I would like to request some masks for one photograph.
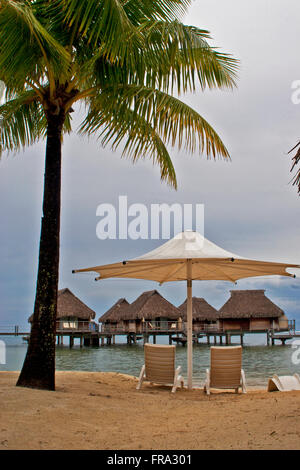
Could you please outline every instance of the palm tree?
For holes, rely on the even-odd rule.
[[[291,153],[292,152],[298,147],[297,151],[293,157],[292,160],[292,166],[290,171],[292,172],[297,165],[299,164],[300,160],[300,141],[287,153]],[[298,169],[292,181],[294,186],[295,184],[298,188],[298,193],[300,196],[300,169]]]
[[[188,7],[190,0],[47,0],[0,0],[0,79],[5,85],[5,102],[0,108],[0,151],[14,151],[33,144],[42,138],[46,138],[46,146],[43,209],[36,294],[31,334],[27,352],[17,385],[55,390],[55,339],[59,254],[61,176],[61,151],[63,134],[71,131],[71,114],[76,103],[83,100],[86,108],[86,114],[78,132],[88,134],[98,133],[104,146],[109,144],[113,149],[123,144],[123,154],[129,155],[134,161],[147,155],[160,167],[161,178],[176,189],[176,176],[166,145],[174,145],[211,156],[229,159],[228,151],[212,127],[194,110],[172,95],[196,90],[196,83],[200,84],[201,89],[221,87],[231,88],[235,86],[236,61],[228,55],[220,53],[208,44],[209,33],[192,26],[183,25],[179,20]]]

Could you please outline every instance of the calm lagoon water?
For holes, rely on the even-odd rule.
[[[65,345],[56,347],[56,370],[93,371],[113,371],[138,376],[144,361],[143,346],[141,341],[136,345],[127,346],[125,337],[119,337],[117,345],[97,347],[80,347],[76,342],[71,350],[68,345],[68,339],[65,337]],[[268,380],[273,374],[284,375],[290,375],[296,372],[300,374],[300,359],[300,344],[296,344],[291,341],[284,346],[279,344],[269,347],[265,345],[266,339],[265,335],[248,335],[244,337],[243,360],[243,366],[246,376],[247,386],[266,386]],[[0,364],[0,371],[15,371],[21,369],[27,348],[27,343],[17,337],[0,337],[5,344],[6,359],[5,364]],[[205,370],[209,367],[210,347],[203,342],[193,347],[193,380],[195,386],[202,386],[205,378]],[[177,346],[176,353],[176,363],[182,366],[182,373],[185,378],[187,374],[187,347]],[[168,344],[168,337],[157,337],[157,344]]]

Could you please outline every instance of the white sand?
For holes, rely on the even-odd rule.
[[[209,449],[300,449],[300,392],[276,392],[270,393],[260,390],[251,390],[245,395],[228,392],[215,392],[207,396],[200,390],[178,389],[175,395],[170,393],[170,388],[150,385],[145,383],[140,391],[136,391],[137,378],[115,373],[77,372],[56,372],[56,392],[51,392],[15,387],[18,372],[0,372],[0,449],[142,449],[174,450]]]

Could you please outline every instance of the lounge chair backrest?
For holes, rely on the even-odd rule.
[[[211,347],[210,366],[210,386],[218,388],[234,388],[240,386],[241,379],[242,357],[242,346],[228,346],[226,347]]]
[[[146,380],[157,383],[166,384],[170,383],[171,385],[174,381],[175,365],[175,345],[155,345],[146,343],[144,347],[145,359],[145,370]]]
[[[300,379],[299,375],[296,373],[292,376],[283,376],[273,375],[273,377],[268,380],[268,390],[269,392],[274,391],[285,391],[300,390]]]

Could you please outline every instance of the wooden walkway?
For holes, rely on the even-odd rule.
[[[272,333],[271,332],[269,341],[271,341],[271,344],[274,345],[276,340],[280,340],[282,345],[285,345],[286,341],[291,340],[292,340],[295,338],[300,338],[300,331],[294,331],[296,332],[288,333]]]
[[[186,329],[153,329],[141,332],[137,332],[113,329],[101,331],[81,330],[74,328],[56,330],[57,345],[64,345],[64,337],[69,338],[69,346],[73,348],[75,339],[79,339],[80,347],[85,346],[100,346],[116,344],[116,337],[121,336],[127,336],[127,344],[136,344],[138,341],[149,342],[150,338],[155,345],[157,336],[169,336],[169,345],[174,343],[183,345],[184,347],[187,343]],[[241,345],[243,345],[245,334],[266,334],[267,338],[267,345],[276,345],[275,341],[281,341],[282,346],[289,340],[296,338],[300,338],[300,331],[288,331],[276,332],[272,330],[247,331],[245,330],[230,330],[224,331],[210,329],[206,330],[193,331],[193,340],[194,344],[198,344],[200,339],[206,338],[207,345],[214,344],[227,345],[231,344],[232,337],[239,336]],[[4,331],[0,331],[0,336],[22,336],[24,340],[29,338],[30,332],[20,330],[19,326],[11,326]]]

